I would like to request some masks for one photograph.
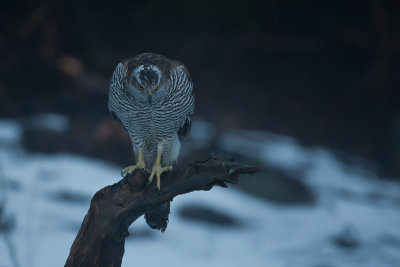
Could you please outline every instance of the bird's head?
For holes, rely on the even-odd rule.
[[[150,105],[154,102],[157,102],[160,98],[164,89],[164,78],[160,69],[156,65],[148,64],[143,64],[138,66],[134,69],[130,85],[131,92],[135,98],[142,102]]]

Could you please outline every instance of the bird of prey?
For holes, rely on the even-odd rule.
[[[155,177],[157,182],[157,188],[160,189],[161,183],[161,173],[172,170],[172,164],[177,160],[181,145],[179,138],[188,134],[191,127],[191,116],[194,111],[194,102],[193,85],[188,71],[182,63],[167,58],[161,55],[150,53],[143,53],[118,64],[113,74],[110,86],[108,107],[114,119],[120,122],[127,131],[131,139],[136,160],[136,164],[122,169],[122,175],[139,170],[149,171],[149,184]]]

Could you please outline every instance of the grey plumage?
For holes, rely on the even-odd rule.
[[[119,63],[114,72],[110,84],[109,101],[108,106],[114,120],[119,121],[128,132],[133,145],[133,151],[138,162],[135,166],[127,167],[128,171],[153,166],[153,171],[149,178],[151,182],[153,175],[157,175],[157,185],[160,189],[160,172],[171,169],[171,165],[157,170],[158,165],[170,165],[177,160],[180,149],[179,137],[188,135],[191,128],[191,116],[194,110],[194,104],[193,85],[189,73],[184,65],[177,61],[172,60],[160,55],[149,53],[145,53]],[[146,222],[152,229],[166,230],[171,203],[167,202],[145,214]],[[160,164],[156,160],[158,151],[161,155]],[[140,163],[141,150],[144,164]]]
[[[115,70],[110,84],[109,103],[109,111],[118,119],[128,132],[132,142],[136,158],[137,158],[138,147],[143,149],[143,156],[147,167],[152,165],[156,157],[157,147],[161,142],[163,150],[161,160],[163,165],[170,164],[176,160],[178,156],[180,148],[178,133],[182,133],[181,127],[187,127],[191,122],[190,117],[194,110],[194,104],[193,85],[189,73],[184,65],[176,61],[170,60],[163,56],[150,53],[145,53],[118,64]],[[151,105],[137,87],[139,81],[149,86],[159,83],[161,88],[154,94]]]

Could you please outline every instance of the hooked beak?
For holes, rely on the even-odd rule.
[[[149,92],[148,95],[148,101],[151,106],[152,103],[152,97],[153,93],[151,92]]]

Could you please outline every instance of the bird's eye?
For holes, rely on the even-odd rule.
[[[144,90],[144,87],[139,84],[138,86],[139,90]]]
[[[159,85],[154,89],[159,90],[160,86]]]

